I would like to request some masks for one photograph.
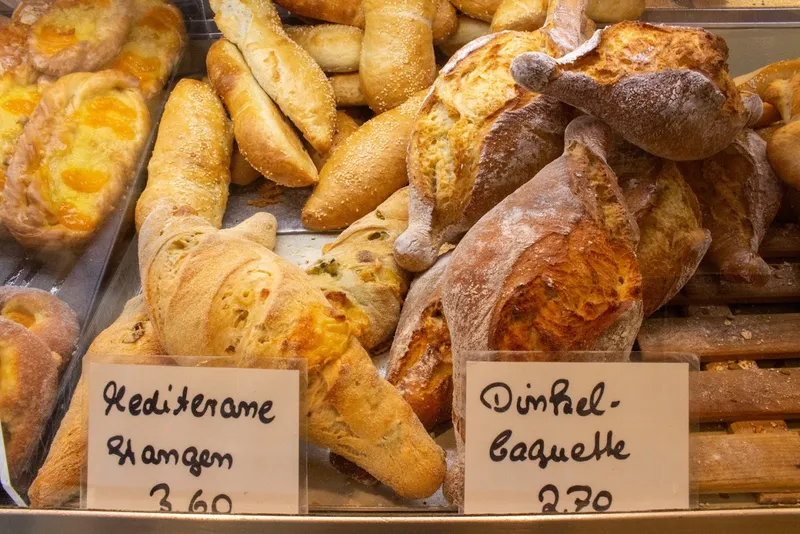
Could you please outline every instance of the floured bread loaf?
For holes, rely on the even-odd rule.
[[[655,155],[674,160],[695,160],[710,156],[728,146],[747,124],[758,120],[762,107],[759,97],[750,93],[744,100],[727,72],[728,49],[723,39],[701,29],[659,26],[638,22],[622,22],[599,31],[579,49],[557,60],[539,52],[523,54],[513,62],[512,75],[517,82],[531,90],[555,97],[605,121],[631,143]]]

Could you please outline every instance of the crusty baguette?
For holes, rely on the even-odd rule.
[[[410,281],[410,275],[399,267],[393,258],[393,245],[396,238],[406,228],[408,220],[408,189],[404,188],[395,193],[373,211],[352,224],[334,241],[323,248],[323,255],[306,271],[316,286],[320,288],[334,307],[346,316],[354,334],[364,348],[372,350],[382,347],[390,340],[395,329]]]
[[[474,19],[465,15],[458,15],[458,27],[455,32],[446,38],[437,42],[436,45],[445,55],[451,56],[468,43],[491,32],[490,25],[486,22]]]
[[[136,165],[150,130],[150,115],[134,77],[114,69],[91,73],[72,73],[43,88],[39,103],[23,130],[10,162],[0,215],[15,238],[27,248],[59,249],[83,246],[100,226],[122,196],[134,175]]]
[[[46,291],[29,287],[3,286],[0,290],[0,317],[20,324],[35,334],[54,352],[60,356],[60,370],[64,368],[71,358],[79,333],[79,326],[75,312],[62,300]]]
[[[588,0],[587,9],[586,13],[588,18],[599,23],[614,23],[626,20],[634,20],[640,18],[644,11],[646,6],[646,0],[616,0],[612,1],[604,0]]]
[[[332,147],[328,152],[321,154],[312,149],[310,155],[317,169],[321,170],[330,157],[345,141],[348,138],[360,128],[360,124],[350,116],[346,111],[337,110],[336,128],[336,132],[334,136]]]
[[[182,12],[167,0],[131,0],[133,11],[133,20],[130,32],[119,54],[108,67],[134,75],[139,81],[139,85],[146,100],[150,99],[161,92],[180,57],[187,38]]]
[[[503,0],[494,14],[491,25],[491,31],[495,32],[507,30],[528,31],[532,31],[538,29],[544,25],[548,8],[548,0]]]
[[[364,124],[341,144],[330,156],[320,172],[320,180],[303,208],[302,217],[303,225],[312,230],[332,230],[344,228],[372,210],[407,183],[406,162],[407,147],[416,115],[425,93],[414,96],[401,106],[375,117]]]
[[[68,409],[61,423],[45,460],[28,492],[32,507],[56,507],[66,505],[80,496],[81,478],[86,465],[87,444],[85,432],[88,424],[87,384],[82,376],[75,390]],[[126,363],[157,363],[164,365],[171,363],[167,357],[142,358],[162,354],[162,349],[155,336],[143,301],[140,295],[127,302],[119,318],[96,337],[87,351],[87,355],[119,356]]]
[[[60,76],[79,71],[87,72],[96,70],[104,66],[120,52],[127,36],[133,20],[133,8],[130,0],[106,0],[102,2],[81,3],[70,0],[55,0],[32,26],[28,40],[30,58],[34,66],[40,71],[53,76]]]
[[[270,0],[211,0],[211,6],[215,14],[215,21],[225,38],[235,44],[241,51],[255,78],[264,90],[303,134],[313,147],[322,152],[328,151],[332,142],[335,119],[335,103],[333,91],[321,69],[308,53],[286,34],[274,6]]]
[[[637,255],[642,275],[642,284],[644,315],[649,316],[666,303],[684,286],[694,273],[709,247],[711,240],[710,231],[703,229],[701,210],[697,198],[682,175],[676,163],[652,156],[622,140],[610,155],[609,162],[617,177],[625,198],[628,209],[636,220],[640,233]]]
[[[443,275],[450,258],[450,253],[440,257],[432,267],[413,281],[408,293],[398,322],[397,329],[390,351],[385,379],[395,386],[414,411],[427,430],[431,430],[440,423],[450,421],[452,406],[452,356],[450,334],[442,308],[441,297]]]
[[[727,280],[763,285],[769,280],[771,272],[769,265],[759,256],[758,250],[767,229],[777,214],[783,194],[782,185],[767,161],[766,144],[753,130],[745,130],[724,150],[705,160],[698,162],[686,162],[681,165],[681,170],[697,196],[702,210],[704,226],[710,229],[712,240],[707,257]]]
[[[494,15],[503,0],[450,0],[453,5],[461,12],[470,17],[487,22],[491,22]]]
[[[613,173],[605,161],[612,131],[597,119],[580,116],[566,129],[564,154],[486,214],[465,236],[453,252],[442,282],[442,302],[452,341],[454,376],[454,402],[453,415],[459,453],[462,454],[467,425],[462,401],[466,352],[486,350],[511,351],[609,351],[625,353],[630,351],[642,320],[641,276],[635,252],[637,232]],[[461,474],[448,469],[448,478],[460,478]]]
[[[425,270],[437,259],[441,243],[456,239],[498,202],[528,180],[563,151],[562,135],[572,113],[569,108],[552,98],[534,94],[517,85],[511,77],[509,68],[515,57],[535,49],[558,57],[583,41],[583,0],[555,0],[550,3],[547,22],[543,28],[534,32],[503,32],[479,38],[463,48],[445,65],[417,117],[408,150],[408,167],[411,196],[409,228],[396,242],[395,253],[403,268],[416,272]]]
[[[579,51],[557,60],[542,53],[525,53],[515,60],[512,69],[513,79],[528,89],[552,96],[585,112],[601,118],[633,144],[663,158],[677,160],[702,159],[720,151],[730,144],[746,125],[757,121],[763,108],[759,98],[751,95],[744,101],[727,71],[728,48],[723,39],[701,29],[659,26],[638,22],[623,22],[598,31]]]
[[[330,79],[331,86],[334,93],[337,107],[341,108],[346,107],[356,107],[367,106],[367,100],[361,85],[360,75],[356,73],[350,74],[341,74],[332,76]]]
[[[231,165],[230,169],[231,179],[231,183],[242,186],[248,185],[258,179],[261,175],[259,171],[255,170],[242,153],[238,150],[238,146],[234,142],[231,158]]]
[[[299,44],[318,64],[325,73],[342,73],[357,72],[359,67],[363,31],[356,27],[337,24],[320,24],[322,25],[285,26],[285,30],[289,37]]]
[[[215,226],[220,227],[227,202],[230,179],[230,163],[233,139],[232,128],[221,102],[208,84],[192,79],[183,79],[176,85],[168,100],[159,126],[158,135],[148,167],[148,183],[136,205],[136,225],[139,230],[148,215],[159,203],[166,202],[175,207],[186,207]]]
[[[403,496],[421,498],[437,491],[444,476],[444,455],[397,392],[381,378],[366,352],[355,338],[347,320],[328,301],[299,268],[232,229],[219,231],[202,219],[194,216],[176,217],[162,206],[149,217],[140,231],[139,254],[143,291],[158,338],[168,354],[227,355],[244,367],[272,358],[301,358],[307,360],[308,386],[304,393],[308,416],[307,438],[316,445],[326,447],[362,467]]]
[[[235,138],[240,151],[260,174],[277,183],[290,187],[304,187],[317,182],[317,171],[311,159],[291,126],[256,81],[243,57],[234,44],[221,38],[209,50],[206,61],[210,84],[223,100],[233,122]]]
[[[362,87],[368,104],[373,111],[381,113],[400,105],[416,92],[430,86],[436,77],[436,67],[431,26],[435,11],[435,0],[364,0],[365,27],[359,71]]]

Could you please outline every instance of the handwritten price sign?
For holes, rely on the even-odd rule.
[[[688,455],[688,365],[672,363],[591,363],[467,362],[465,481],[465,513],[560,513],[680,509],[689,506]]]
[[[89,381],[89,429],[88,468],[85,497],[88,508],[201,513],[298,513],[300,503],[299,414],[300,370],[286,370],[182,367],[147,365],[131,365],[90,362],[84,365]]]

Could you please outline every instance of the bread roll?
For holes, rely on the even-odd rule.
[[[360,128],[360,124],[353,119],[346,111],[337,111],[336,127],[336,131],[331,149],[327,152],[323,154],[318,153],[312,149],[310,155],[317,169],[321,170],[332,154],[354,133]]]
[[[766,155],[766,144],[753,130],[744,130],[726,150],[700,162],[688,162],[681,165],[681,170],[698,198],[702,211],[703,223],[711,232],[712,241],[707,256],[726,280],[763,285],[769,280],[771,272],[769,265],[758,255],[758,250],[766,231],[778,212],[783,194],[782,185],[770,166]]]
[[[87,449],[88,405],[87,401],[88,385],[82,376],[74,392],[67,412],[61,422],[46,459],[39,471],[28,492],[32,507],[57,507],[65,505],[80,497],[81,479],[86,465]],[[168,358],[155,356],[163,352],[155,336],[142,297],[137,296],[127,302],[119,318],[96,337],[87,351],[87,355],[117,356],[126,363],[155,363],[166,366],[172,361]]]
[[[130,32],[119,54],[108,67],[134,75],[138,79],[140,88],[146,100],[150,99],[163,89],[180,57],[186,41],[186,32],[182,13],[167,0],[131,0],[133,11],[133,20]]]
[[[566,129],[564,154],[496,206],[469,231],[453,252],[442,283],[442,302],[452,341],[454,372],[454,419],[459,455],[463,454],[467,428],[462,400],[465,368],[463,359],[467,351],[609,351],[625,353],[630,351],[642,320],[642,282],[635,251],[638,231],[625,206],[613,172],[604,160],[611,140],[611,130],[597,119],[580,116]],[[448,470],[448,478],[459,478],[460,473]]]
[[[397,329],[390,351],[385,379],[395,386],[426,428],[430,431],[439,424],[450,421],[452,406],[452,355],[450,334],[442,308],[441,297],[443,275],[450,258],[450,253],[440,257],[431,268],[413,281],[407,296],[398,322]]]
[[[302,270],[263,247],[229,230],[218,231],[204,220],[195,216],[174,217],[162,206],[147,219],[140,232],[139,262],[144,294],[158,336],[168,354],[225,355],[235,359],[241,367],[256,365],[259,360],[278,358],[302,358],[308,361],[308,387],[304,394],[308,415],[307,438],[314,444],[325,447],[355,463],[405,497],[423,498],[435,492],[443,480],[444,454],[426,432],[413,413],[392,386],[381,379],[365,350],[359,345],[345,317],[335,310]]]
[[[334,93],[337,107],[341,108],[346,107],[354,107],[367,106],[367,100],[361,85],[360,75],[357,73],[353,74],[345,74],[335,75],[330,78],[330,82]]]
[[[532,31],[538,29],[544,25],[548,8],[548,0],[504,0],[498,7],[492,19],[491,30],[493,32],[508,30],[527,31]]]
[[[242,53],[255,78],[264,90],[303,134],[310,144],[319,151],[324,152],[331,147],[335,120],[335,103],[333,91],[320,67],[302,47],[290,39],[284,30],[278,14],[270,0],[211,0],[211,6],[215,14],[215,21],[225,38],[235,44]]]
[[[675,162],[660,159],[622,141],[609,156],[609,163],[618,178],[628,209],[636,220],[640,233],[637,255],[642,276],[642,284],[644,315],[649,316],[673,298],[693,275],[711,243],[711,236],[708,230],[703,229],[701,210],[697,198],[687,183]]]
[[[62,370],[71,357],[79,334],[79,326],[75,312],[62,300],[46,291],[28,287],[4,286],[0,289],[0,317],[20,324],[39,337],[51,351],[59,355]]]
[[[324,246],[322,256],[306,271],[336,309],[347,317],[354,335],[365,349],[370,350],[377,349],[386,344],[394,333],[410,280],[410,275],[397,265],[393,256],[393,245],[396,238],[406,228],[408,220],[408,190],[404,188],[395,193],[375,210],[352,224],[333,242]]]
[[[231,124],[221,103],[209,85],[193,79],[182,79],[174,88],[166,104],[158,130],[158,134],[148,168],[148,183],[136,205],[136,226],[139,230],[149,214],[159,203],[165,202],[175,207],[188,207],[194,213],[204,218],[216,227],[220,227],[227,202],[230,179],[230,166],[233,137]]]
[[[408,182],[405,164],[408,144],[415,117],[425,94],[418,94],[402,105],[395,109],[377,116],[364,124],[332,153],[320,173],[320,180],[303,208],[302,219],[304,227],[315,230],[332,230],[344,228],[372,210]]]
[[[491,22],[496,11],[504,0],[450,0],[453,5],[461,12],[470,17],[487,22]]]
[[[240,151],[260,174],[277,183],[290,187],[302,187],[317,183],[317,172],[311,159],[291,126],[256,81],[242,56],[234,45],[225,39],[219,39],[209,50],[206,61],[210,84],[221,97],[233,121],[234,133]]]
[[[626,20],[634,20],[639,18],[644,12],[646,5],[646,0],[617,0],[613,1],[603,0],[588,0],[586,15],[590,19],[599,23],[614,23]]]
[[[94,71],[104,66],[120,52],[131,27],[133,16],[132,2],[128,0],[106,0],[102,2],[76,2],[72,0],[55,0],[32,25],[28,41],[30,58],[34,66],[40,71],[53,76],[60,76],[79,71]]]
[[[107,70],[94,73],[77,73],[63,77],[43,90],[39,105],[24,128],[9,166],[1,213],[8,229],[23,246],[34,248],[79,247],[86,243],[123,194],[135,171],[135,166],[148,135],[150,126],[149,112],[133,77],[119,71]]]
[[[363,31],[356,27],[337,24],[322,24],[320,25],[292,26],[285,26],[285,30],[289,37],[299,44],[317,63],[324,72],[331,73],[340,73],[357,72],[359,67]]]
[[[631,143],[653,154],[667,159],[680,160],[702,159],[720,151],[732,142],[745,125],[758,119],[762,106],[758,98],[742,99],[727,71],[728,49],[723,39],[700,29],[658,26],[637,22],[622,22],[597,32],[580,51],[558,60],[541,53],[526,53],[515,60],[511,70],[514,79],[528,89],[549,95],[605,121]]]
[[[458,15],[455,9],[449,0],[435,0],[435,14],[432,23],[432,36],[435,43],[448,39],[451,35],[455,33],[458,27]]]
[[[431,28],[432,21],[435,14],[435,0],[364,0],[365,27],[359,73],[366,100],[371,109],[379,114],[403,103],[413,94],[430,86],[436,77],[436,69]]]
[[[41,433],[52,409],[58,384],[58,368],[60,359],[37,335],[16,322],[0,317],[0,372],[3,378],[0,384],[0,420],[2,427],[6,459],[12,484],[16,484],[29,467],[29,462],[34,452],[38,449]]]
[[[488,23],[471,18],[465,15],[458,15],[458,25],[456,31],[448,37],[436,43],[436,45],[446,56],[451,56],[468,43],[491,32],[490,27]]]
[[[231,176],[231,183],[242,186],[248,185],[258,179],[261,175],[259,171],[255,170],[242,153],[238,149],[235,143],[232,151],[230,172]]]
[[[516,56],[531,50],[541,50],[558,57],[583,40],[583,23],[582,0],[553,0],[545,27],[534,32],[504,32],[477,39],[454,55],[440,73],[416,120],[409,147],[408,165],[411,194],[409,229],[396,241],[395,252],[401,266],[415,272],[426,270],[437,259],[441,243],[456,239],[498,202],[532,177],[563,151],[562,135],[572,111],[554,99],[533,94],[518,86],[510,76],[509,67]]]

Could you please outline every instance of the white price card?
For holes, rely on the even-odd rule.
[[[297,369],[253,369],[119,364],[87,362],[84,370],[89,384],[88,465],[85,480],[85,503],[88,508],[97,509],[207,513],[260,513],[297,514],[300,509],[300,396],[301,374]]]
[[[466,378],[465,514],[609,512],[688,508],[690,502],[689,479],[689,450],[688,363],[626,363],[488,362],[468,361]]]

